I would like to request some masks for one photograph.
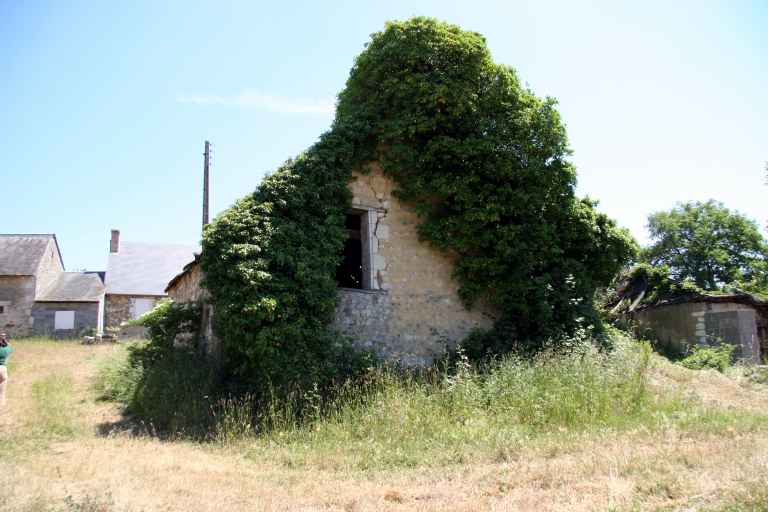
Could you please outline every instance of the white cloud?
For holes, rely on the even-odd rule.
[[[335,109],[334,101],[325,100],[311,100],[288,98],[267,95],[251,90],[245,90],[236,95],[228,96],[206,95],[180,95],[176,100],[181,103],[200,105],[218,105],[257,109],[279,113],[304,114],[332,114]]]

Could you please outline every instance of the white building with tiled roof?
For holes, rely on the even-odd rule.
[[[194,253],[200,250],[197,246],[188,244],[166,244],[120,241],[120,231],[112,229],[106,276],[106,293],[105,326],[109,328],[118,328],[126,321],[137,318],[143,313],[152,309],[158,300],[167,297],[165,289],[169,281],[182,270],[185,265],[194,258]],[[136,330],[129,330],[128,334],[137,334]]]

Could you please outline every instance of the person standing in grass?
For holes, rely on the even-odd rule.
[[[8,373],[6,364],[10,354],[13,350],[9,343],[7,334],[3,332],[0,332],[0,408],[6,405],[6,387],[8,379]]]

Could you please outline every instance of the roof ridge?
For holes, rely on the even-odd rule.
[[[56,233],[0,233],[0,236],[5,236],[12,237],[10,236],[20,237],[24,236],[28,237],[31,236],[41,236],[54,237]]]

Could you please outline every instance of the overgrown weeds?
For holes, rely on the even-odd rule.
[[[213,368],[208,361],[187,350],[173,348],[157,352],[156,347],[142,343],[137,343],[128,346],[125,352],[103,362],[94,384],[101,399],[112,400],[122,403],[128,412],[150,426],[152,431],[172,436],[183,435],[195,437],[204,437],[214,429],[215,411],[213,406],[217,401],[217,395],[221,394]]]
[[[129,410],[167,435],[192,437],[230,445],[247,444],[245,449],[252,457],[275,456],[275,448],[286,464],[374,468],[457,463],[479,457],[507,461],[525,445],[554,437],[560,442],[629,429],[660,429],[675,426],[718,433],[738,421],[750,430],[766,423],[761,419],[712,410],[674,394],[662,396],[652,393],[647,378],[653,356],[650,344],[621,338],[609,352],[583,344],[543,352],[533,357],[506,356],[478,366],[461,357],[451,366],[416,370],[387,366],[374,367],[360,379],[348,381],[329,392],[315,388],[286,394],[229,395],[213,381],[198,359],[187,353],[174,353],[154,363],[137,383],[130,378],[109,380],[108,375],[134,376],[133,371],[114,369],[114,361],[102,369],[102,385],[126,383],[136,391],[126,403]],[[125,389],[108,390],[104,396],[127,397]]]
[[[715,369],[723,373],[734,363],[734,356],[735,346],[727,344],[722,344],[717,346],[695,346],[691,347],[690,353],[680,361],[680,364],[689,369],[699,370],[704,369]]]

